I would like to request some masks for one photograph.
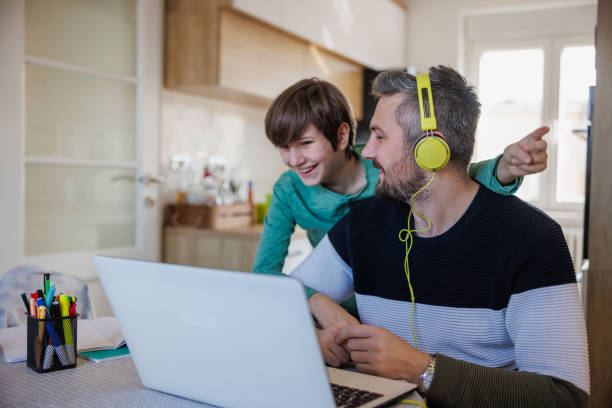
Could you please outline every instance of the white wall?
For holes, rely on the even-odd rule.
[[[274,182],[287,168],[282,162],[278,152],[265,135],[264,127],[265,109],[241,104],[164,90],[161,97],[161,167],[166,168],[172,155],[186,155],[195,159],[204,160],[211,156],[221,156],[226,159],[228,168],[240,165],[249,175],[254,185],[254,201],[265,201],[265,195],[271,193]]]
[[[595,4],[595,1],[584,0],[458,0],[409,0],[406,21],[406,40],[407,54],[406,58],[408,66],[415,67],[419,72],[433,65],[449,65],[462,70],[463,46],[460,36],[460,16],[488,12],[503,12],[527,10],[538,10],[590,4]]]

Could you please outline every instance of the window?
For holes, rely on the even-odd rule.
[[[539,126],[542,122],[543,79],[544,63],[544,51],[540,48],[496,51],[485,51],[481,54],[479,66],[479,96],[482,104],[481,117],[478,129],[476,149],[476,156],[479,160],[494,157],[500,153],[501,147],[513,143],[517,140],[517,135],[522,135]],[[524,183],[517,195],[526,200],[537,200],[540,182],[540,174],[525,179]],[[514,61],[521,61],[521,64],[515,64]]]
[[[481,160],[493,157],[500,153],[502,148],[543,124],[551,126],[551,132],[545,137],[548,142],[549,166],[545,172],[527,177],[517,195],[545,210],[573,210],[581,214],[581,205],[584,201],[586,157],[586,134],[589,88],[595,81],[594,46],[585,41],[542,40],[516,45],[506,43],[501,46],[487,45],[476,47],[474,55],[478,92],[483,107],[476,138],[475,159]]]

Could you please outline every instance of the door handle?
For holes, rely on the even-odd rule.
[[[146,174],[140,177],[136,180],[145,186],[152,184],[163,184],[164,180],[160,177],[151,176]],[[134,182],[135,178],[130,175],[121,174],[112,177],[110,181],[117,181],[124,180]]]
[[[138,182],[142,183],[143,185],[147,186],[151,184],[163,184],[164,180],[160,177],[158,177],[147,175],[146,174],[138,178]]]

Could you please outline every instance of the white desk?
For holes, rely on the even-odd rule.
[[[205,404],[149,389],[143,386],[131,358],[126,358],[97,364],[77,357],[77,368],[41,374],[29,369],[24,362],[16,363],[6,363],[0,354],[0,406],[4,408],[38,407],[45,408],[94,407],[98,408],[109,407],[212,407]],[[409,398],[423,401],[415,391]],[[410,404],[399,404],[395,407],[415,407]]]

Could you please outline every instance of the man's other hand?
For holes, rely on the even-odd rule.
[[[316,329],[316,331],[319,343],[325,362],[334,367],[340,367],[341,365],[349,363],[350,359],[349,353],[341,344],[337,344],[335,340],[342,328],[348,325],[346,322],[341,322],[338,326],[326,328],[327,329]]]
[[[540,127],[529,134],[519,141],[506,147],[503,154],[498,163],[496,174],[498,181],[503,185],[512,183],[516,177],[537,173],[543,171],[547,166],[547,142],[541,138],[551,130],[547,127]]]
[[[350,352],[350,356],[359,371],[365,373],[393,379],[404,379],[416,384],[427,365],[429,360],[429,354],[415,350],[410,344],[385,329],[379,327],[366,325],[351,325],[341,329],[335,340],[337,344],[341,344]]]

